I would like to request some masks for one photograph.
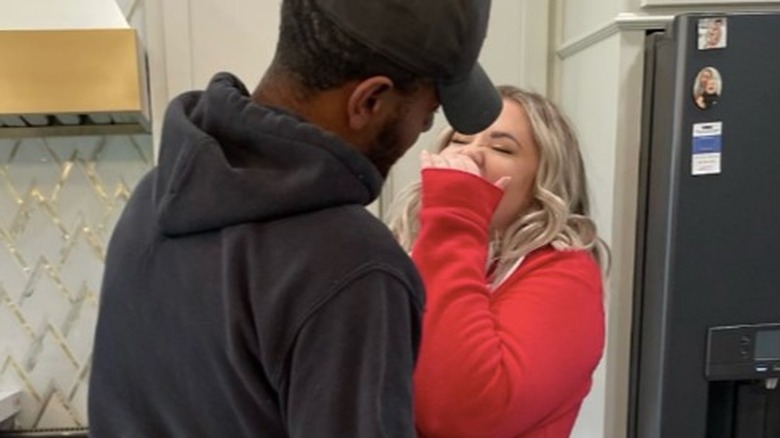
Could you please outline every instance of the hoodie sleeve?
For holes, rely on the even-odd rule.
[[[310,316],[297,337],[291,353],[287,403],[284,407],[287,427],[291,437],[414,437],[411,380],[419,342],[420,331],[421,303],[416,303],[404,282],[384,268],[374,268],[357,276]]]
[[[524,260],[519,270],[493,295],[487,290],[485,269],[488,246],[488,230],[490,219],[501,196],[501,191],[478,177],[450,170],[430,169],[424,171],[420,233],[413,249],[413,258],[420,271],[427,293],[421,349],[414,381],[417,422],[421,435],[427,437],[515,437],[544,426],[550,422],[559,422],[546,431],[552,436],[567,436],[582,399],[589,390],[591,374],[599,360],[603,345],[603,316],[599,269],[587,253],[580,251],[561,252],[550,249],[536,251]]]

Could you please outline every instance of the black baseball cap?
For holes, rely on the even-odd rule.
[[[491,0],[315,0],[318,7],[330,20],[344,32],[412,73],[434,79],[442,108],[448,121],[456,131],[471,134],[484,130],[494,122],[502,108],[501,98],[492,82],[477,61],[487,30]]]

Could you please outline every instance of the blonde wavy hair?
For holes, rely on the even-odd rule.
[[[504,85],[497,88],[504,100],[514,101],[523,107],[530,122],[539,155],[539,164],[535,180],[531,207],[523,212],[503,233],[493,236],[488,257],[488,265],[497,263],[492,279],[504,278],[518,259],[549,244],[557,250],[589,250],[606,274],[609,264],[609,250],[606,244],[598,235],[595,223],[591,218],[584,166],[575,132],[567,119],[551,101],[541,95],[512,86]],[[409,252],[419,231],[420,181],[403,190],[394,203],[388,225],[399,242]],[[436,150],[441,151],[449,144],[454,132],[451,128],[446,128],[438,138]]]

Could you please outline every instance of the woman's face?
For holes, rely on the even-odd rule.
[[[711,79],[707,81],[705,88],[705,92],[709,94],[716,94],[718,89],[717,85],[718,85],[717,81],[713,79]]]
[[[533,137],[532,127],[522,106],[513,100],[503,99],[503,109],[496,121],[484,131],[474,135],[454,134],[449,144],[442,150],[442,154],[461,153],[469,155],[477,164],[483,177],[493,183],[505,176],[512,177],[508,185],[491,222],[491,230],[503,231],[527,209],[533,200],[534,186],[539,163],[539,151]]]
[[[720,23],[714,22],[708,31],[708,42],[712,47],[718,44],[720,40],[722,32],[721,25]]]
[[[707,83],[711,78],[712,80],[712,73],[708,70],[703,70],[700,75],[699,78],[700,84],[704,87],[705,87]]]

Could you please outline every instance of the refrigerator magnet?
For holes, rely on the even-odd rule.
[[[693,176],[716,174],[721,174],[721,156],[722,134],[722,122],[717,122],[697,123],[693,125],[692,152],[692,166],[691,170]]]
[[[692,93],[694,102],[697,107],[702,110],[707,110],[717,105],[719,99],[722,93],[722,78],[719,72],[716,68],[708,66],[701,69],[696,76],[694,81]]]
[[[703,18],[698,20],[698,50],[704,50],[719,49],[727,47],[727,19],[724,17],[713,17],[711,18]]]

